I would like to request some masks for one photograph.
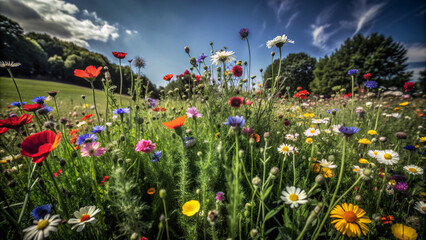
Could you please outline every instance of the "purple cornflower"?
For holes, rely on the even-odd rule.
[[[414,147],[416,146],[408,145],[403,148],[410,151],[415,151],[418,149]]]
[[[192,108],[188,108],[187,113],[187,117],[190,118],[198,118],[202,117],[202,114],[197,111],[196,107],[190,107]]]
[[[397,191],[404,191],[408,188],[408,184],[405,182],[398,182],[397,184],[393,186],[394,190]]]
[[[35,97],[31,102],[37,103],[39,104],[43,104],[46,98],[45,96],[37,96],[39,97]]]
[[[347,137],[349,137],[361,130],[361,129],[354,127],[340,127],[339,130],[341,132]]]
[[[364,86],[370,89],[373,89],[378,87],[378,85],[376,81],[366,81],[364,84]]]
[[[20,107],[21,105],[22,104],[19,102],[14,102],[9,105],[13,106]],[[23,102],[21,103],[26,104],[28,102]]]
[[[162,151],[157,151],[153,154],[152,154],[151,158],[152,160],[150,161],[155,162],[159,162],[161,158],[162,154]]]
[[[115,114],[126,114],[130,113],[130,112],[129,108],[118,108],[120,109],[116,109],[112,112]]]
[[[402,180],[404,181],[408,178],[402,175],[394,175],[392,176],[387,177],[388,182],[389,180],[393,180],[400,181]]]
[[[156,99],[148,98],[147,97],[148,106],[151,107],[156,107],[157,105],[157,100]]]
[[[198,57],[197,62],[199,63],[203,62],[206,57],[207,59],[207,55],[203,55],[205,54],[203,53]]]
[[[244,128],[242,132],[244,135],[249,135],[249,136],[255,133],[255,131],[249,127],[245,128]]]
[[[101,132],[105,130],[105,127],[101,125],[93,127],[93,130],[90,132],[94,133],[98,133]]]
[[[348,71],[348,75],[353,75],[358,73],[358,70],[356,69],[352,69]]]
[[[42,115],[46,114],[52,111],[54,109],[51,107],[43,107],[43,108],[36,110],[36,112],[37,114]]]
[[[335,109],[331,109],[327,111],[328,114],[332,114],[334,110],[334,113],[338,111],[338,109],[334,108]]]
[[[245,120],[243,116],[235,116],[235,117],[231,115],[231,116],[228,117],[227,122],[224,122],[224,124],[230,126],[232,129],[241,128],[244,126],[245,122]]]
[[[223,192],[217,192],[215,198],[217,202],[222,203],[225,199],[225,197]]]
[[[77,145],[81,145],[85,143],[91,142],[95,142],[99,139],[98,138],[95,134],[85,134],[80,136],[79,136],[77,140]]]
[[[248,37],[248,36],[250,32],[248,28],[241,28],[241,31],[240,29],[239,33],[242,39],[243,40]]]
[[[49,204],[44,204],[46,205],[41,205],[36,207],[31,213],[32,216],[34,220],[38,220],[44,218],[44,216],[50,213],[51,211],[52,206]]]

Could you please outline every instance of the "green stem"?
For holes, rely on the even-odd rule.
[[[92,89],[93,99],[95,111],[97,115],[99,125],[101,124],[100,119],[100,117],[97,110],[95,95],[95,91],[93,81],[90,81],[91,87]]]
[[[11,70],[10,68],[7,68],[8,73],[9,71],[10,76],[12,79],[17,91],[20,101],[20,110],[22,114],[23,112],[23,103],[20,92],[17,85]]]
[[[387,175],[387,165],[385,165],[385,174],[383,178],[382,183],[381,189],[379,193],[379,196],[376,203],[376,211],[378,211],[379,210],[379,206],[382,194],[384,190],[385,186],[386,179]]]
[[[54,177],[53,178],[53,174],[49,165],[49,161],[46,161],[46,159],[43,163],[46,167],[48,171],[48,173],[52,181],[57,192],[59,203],[59,204],[61,207],[61,209],[66,219],[68,218],[67,206],[64,202],[62,198],[62,194],[58,186]]]
[[[25,197],[24,204],[21,210],[18,220],[18,225],[21,222],[22,218],[28,203],[30,195],[31,190],[30,186],[31,180],[35,171],[37,164],[34,164],[34,166],[32,170],[28,179],[27,192]]]
[[[120,107],[122,107],[122,93],[123,79],[122,74],[121,63],[121,59],[119,59],[119,64],[120,80]]]
[[[166,206],[165,198],[162,198],[163,204],[165,215],[166,230],[167,238],[169,240],[169,236],[168,223],[167,209]]]
[[[247,37],[246,36],[247,45],[248,45],[249,61],[249,71],[248,75],[249,87],[251,87],[250,83],[251,79],[251,74],[250,76],[251,70],[251,54],[249,41]]]
[[[282,163],[280,174],[280,178],[279,185],[277,193],[277,196],[281,195],[280,194],[282,182],[283,176],[284,167],[287,156],[288,155],[285,155],[283,160]]]
[[[293,186],[296,186],[296,178],[297,176],[295,162],[295,155],[293,152],[293,176],[294,174],[293,178],[294,176],[293,182]]]

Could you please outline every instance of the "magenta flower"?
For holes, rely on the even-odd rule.
[[[194,107],[190,108],[188,108],[187,115],[188,118],[198,118],[202,117],[202,114],[198,112],[196,108]]]
[[[152,143],[152,141],[151,140],[147,140],[141,139],[136,145],[135,151],[140,152],[149,153],[154,151],[156,147],[156,143]]]
[[[85,157],[88,156],[93,156],[97,157],[103,155],[105,152],[105,148],[99,148],[100,143],[98,142],[89,142],[82,145],[85,147],[81,148],[81,156]]]
[[[217,202],[222,203],[225,199],[224,193],[222,192],[217,192],[216,197],[215,197]]]

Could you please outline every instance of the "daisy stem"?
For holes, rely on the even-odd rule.
[[[167,239],[169,240],[169,236],[168,223],[167,210],[166,205],[165,198],[162,198],[164,210],[165,215],[165,219],[166,229]]]
[[[282,183],[283,175],[284,167],[287,156],[288,155],[284,155],[284,160],[283,158],[280,174],[280,178],[279,185],[277,193],[278,197],[279,195]]]
[[[292,156],[293,154],[293,173],[294,177],[293,182],[293,186],[296,186],[296,178],[297,176],[295,162],[295,155],[293,152]]]
[[[96,172],[94,158],[95,158],[92,154],[91,159],[91,173],[93,182],[93,186],[95,193],[97,201],[100,200],[99,195],[97,184],[96,176]]]
[[[23,113],[23,104],[20,92],[17,85],[11,70],[10,68],[7,68],[7,70],[11,78],[12,79],[17,91],[20,101],[20,105],[19,110],[20,108],[21,113]]]
[[[380,209],[379,208],[379,206],[382,194],[384,190],[385,184],[387,173],[387,165],[385,165],[385,174],[382,181],[382,185],[381,189],[379,193],[379,196],[376,203],[376,210]]]
[[[34,166],[32,170],[28,179],[27,191],[24,202],[23,206],[21,210],[21,212],[19,216],[17,224],[18,222],[18,225],[21,221],[26,208],[29,200],[31,190],[30,186],[31,180],[35,171],[37,164],[34,164]]]
[[[376,120],[374,130],[378,129],[377,128],[378,121],[379,117],[380,110],[380,106],[379,105],[377,112]]]
[[[62,195],[54,177],[49,164],[49,163],[48,159],[47,161],[43,161],[48,171],[48,173],[52,181],[57,192],[59,204],[61,207],[62,212],[64,215],[67,220],[68,218],[67,206],[68,205],[64,204],[63,198],[62,200]]]
[[[316,240],[318,237],[321,231],[321,230],[325,223],[332,208],[332,206],[336,197],[342,179],[344,167],[345,159],[345,151],[346,141],[346,137],[343,138],[342,157],[342,163],[340,167],[340,171],[338,181],[332,198],[330,202],[329,207],[321,223],[319,228],[314,236],[313,240]],[[340,200],[345,194],[338,199]]]
[[[120,80],[120,109],[122,106],[122,91],[123,79],[122,74],[121,63],[121,59],[119,59],[119,64]]]
[[[91,87],[92,89],[93,99],[95,111],[97,115],[99,125],[101,125],[99,114],[97,110],[95,95],[95,91],[93,83],[93,81],[90,81]]]

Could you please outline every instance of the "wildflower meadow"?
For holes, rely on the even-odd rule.
[[[181,80],[183,84],[156,94],[143,84],[140,72],[124,75],[124,69],[135,67],[135,59],[128,59],[127,53],[111,50],[113,57],[119,60],[118,77],[114,80],[108,67],[91,64],[71,71],[75,79],[84,80],[90,94],[64,98],[60,89],[45,89],[45,95],[21,94],[20,89],[24,88],[14,76],[14,72],[24,66],[18,61],[1,60],[0,65],[9,75],[7,81],[14,84],[6,90],[13,98],[3,110],[0,121],[1,157],[1,233],[5,239],[221,239],[425,239],[426,192],[424,181],[426,138],[424,115],[426,108],[425,99],[412,81],[388,87],[381,86],[373,73],[360,71],[355,65],[337,73],[348,87],[336,86],[326,94],[316,94],[306,87],[289,85],[284,75],[283,54],[288,46],[298,43],[285,35],[280,35],[265,43],[279,64],[258,76],[252,76],[251,59],[237,60],[240,53],[216,47],[213,42],[205,44],[207,54],[195,53],[187,46],[181,48],[182,53],[188,56],[188,63],[181,63],[185,73],[178,75],[165,71],[163,80],[170,84]],[[250,52],[249,40],[253,33],[243,27],[238,33],[245,50]]]

